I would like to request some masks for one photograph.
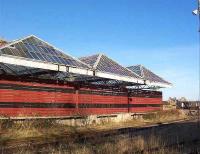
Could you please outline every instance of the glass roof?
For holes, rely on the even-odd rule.
[[[88,64],[93,67],[94,67],[95,63],[97,62],[98,58],[100,55],[99,54],[95,54],[95,55],[84,57],[79,58],[79,59],[87,64]]]
[[[84,68],[89,68],[88,66],[79,60],[74,58],[70,56],[65,54],[59,50],[50,45],[34,36],[30,36],[26,38],[19,41],[17,41],[11,44],[0,49],[0,53],[3,54],[9,55],[26,58],[40,61],[45,62],[47,62],[59,64],[63,64],[69,66],[79,67]]]
[[[126,67],[137,74],[141,77],[145,79],[146,80],[148,80],[152,82],[156,82],[168,84],[172,84],[168,82],[163,79],[148,69],[141,65],[137,65],[128,67]]]
[[[115,74],[117,75],[130,77],[139,78],[141,78],[136,75],[136,74],[124,67],[119,64],[113,60],[106,56],[102,54],[99,54],[90,56],[86,57],[83,57],[79,59],[86,63],[90,65],[91,66],[98,71],[102,71],[103,72]],[[94,64],[96,63],[97,64],[94,68]]]

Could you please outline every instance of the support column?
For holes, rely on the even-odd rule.
[[[130,93],[127,89],[127,94],[128,100],[127,104],[128,102],[128,107],[127,105],[128,109],[128,114],[130,111]]]
[[[76,113],[79,113],[79,106],[78,108],[79,104],[79,88],[80,90],[79,86],[75,86],[75,101]]]

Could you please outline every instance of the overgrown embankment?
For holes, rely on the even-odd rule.
[[[135,119],[131,119],[124,122],[114,122],[107,120],[107,122],[103,122],[102,124],[96,124],[81,126],[68,126],[62,123],[58,120],[48,119],[37,119],[31,120],[17,121],[10,119],[6,119],[0,120],[0,142],[3,140],[15,139],[26,138],[37,137],[58,136],[60,135],[74,133],[94,130],[95,131],[108,130],[116,128],[142,126],[146,125],[159,123],[166,122],[188,118],[188,117],[177,110],[172,110],[170,111],[162,111],[154,113],[149,113],[143,116],[143,118]]]
[[[194,144],[194,150],[198,150],[200,135],[200,129],[195,125],[197,124],[192,122],[184,123],[178,123],[174,125],[159,127],[150,127],[147,129],[142,129],[138,131],[127,131],[121,135],[109,130],[124,130],[122,128],[130,127],[132,128],[141,127],[152,124],[162,124],[160,123],[189,118],[177,110],[171,111],[162,111],[155,113],[150,113],[144,116],[144,118],[138,119],[134,119],[121,123],[105,123],[102,125],[92,125],[83,127],[67,126],[54,120],[46,120],[42,119],[38,120],[29,120],[17,123],[8,119],[0,122],[0,132],[1,134],[0,139],[1,147],[7,147],[7,153],[9,150],[9,145],[11,153],[13,145],[16,153],[33,153],[37,152],[48,153],[75,153],[79,154],[106,153],[153,153],[151,152],[160,153],[178,153],[186,149],[183,148]],[[16,146],[20,145],[23,141],[28,143],[28,146],[23,146],[17,149]],[[110,132],[117,135],[107,135],[102,132]],[[38,140],[39,144],[35,145],[31,144],[32,142]],[[194,142],[196,141],[198,146],[196,148]]]

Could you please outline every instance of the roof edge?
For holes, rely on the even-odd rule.
[[[16,40],[14,40],[10,43],[5,45],[6,46],[0,47],[0,50],[4,48],[9,47],[9,46],[22,41],[28,38],[33,37],[38,39],[43,42],[44,42],[50,46],[51,46],[57,50],[58,50],[64,53],[65,55],[66,53],[64,51],[58,48],[51,44],[36,36],[32,34],[30,35],[29,35],[20,39]],[[91,69],[93,68],[89,65],[83,62],[77,58],[69,54],[67,54],[67,55],[81,63],[85,65],[90,69]]]
[[[98,56],[97,60],[96,61],[93,66],[94,69],[96,69],[99,63],[101,58],[103,55],[103,53],[99,53]]]
[[[172,88],[173,86],[173,84],[169,83],[170,84],[158,82],[151,82],[148,80],[146,80],[146,85],[158,86],[162,88]]]

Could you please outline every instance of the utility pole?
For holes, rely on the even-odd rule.
[[[199,112],[200,108],[200,0],[196,0],[198,1],[198,4],[197,9],[192,12],[193,14],[198,16],[198,26],[199,40],[198,39],[199,43],[199,94],[198,109],[198,127],[200,127],[200,110]]]

